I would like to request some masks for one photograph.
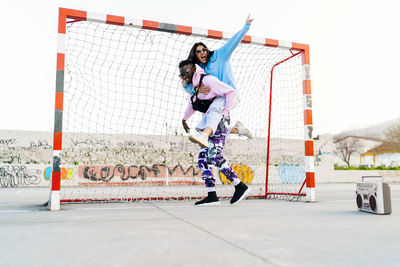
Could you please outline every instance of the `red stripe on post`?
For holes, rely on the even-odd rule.
[[[106,23],[109,24],[118,25],[123,26],[125,23],[125,18],[120,16],[108,15],[107,14]]]
[[[246,37],[245,35],[241,42],[244,43],[251,43],[252,41],[252,40],[251,36],[246,35]]]
[[[58,29],[58,33],[66,34],[66,9],[62,8],[59,8],[59,14]]]
[[[62,148],[62,132],[56,132],[58,133],[54,133],[53,142],[53,150],[61,150]]]
[[[311,93],[311,81],[309,80],[303,80],[303,94],[306,95],[310,95]]]
[[[177,31],[176,31],[177,33],[191,35],[192,33],[192,27],[177,25]]]
[[[307,141],[305,141],[305,156],[314,156],[313,141],[311,140]]]
[[[313,188],[315,188],[315,176],[314,172],[306,172],[306,187]]]
[[[223,33],[221,31],[209,30],[208,29],[208,33],[207,37],[217,39],[222,39],[223,37]]]
[[[52,171],[52,191],[59,191],[60,189],[61,172],[56,172]]]
[[[63,92],[56,92],[56,96],[55,107],[56,110],[63,110]]]
[[[309,46],[307,45],[303,45],[303,48],[302,53],[303,51],[302,60],[302,64],[305,65],[305,64],[310,65],[309,49]]]
[[[310,125],[314,124],[312,122],[312,110],[304,110],[304,125]]]
[[[279,46],[279,42],[278,40],[270,39],[266,38],[265,41],[265,46],[273,47],[277,47]]]
[[[301,51],[306,51],[304,50],[308,49],[308,45],[299,43],[294,43],[293,41],[292,45],[292,49],[293,49]]]
[[[145,29],[157,30],[159,27],[159,26],[158,22],[153,21],[143,20],[143,23],[142,28]]]
[[[79,20],[86,20],[87,18],[87,12],[85,11],[70,9],[65,9],[66,14],[67,18]]]
[[[65,58],[65,54],[59,53],[57,53],[57,70],[64,71]]]

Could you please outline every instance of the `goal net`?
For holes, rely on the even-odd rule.
[[[224,45],[231,35],[222,33],[175,25],[127,19],[119,17],[60,9],[59,36],[53,166],[51,202],[166,200],[192,199],[204,197],[206,192],[197,163],[199,147],[189,141],[181,122],[188,100],[179,77],[178,62],[186,58],[193,44],[200,41],[206,44],[210,50],[215,50]],[[307,142],[304,137],[312,130],[310,123],[305,121],[310,98],[305,95],[304,50],[293,48],[293,44],[271,41],[271,45],[255,41],[256,37],[246,36],[234,51],[230,60],[241,101],[230,114],[232,126],[238,120],[253,132],[255,139],[230,134],[224,149],[224,155],[242,181],[251,187],[251,197],[284,197],[290,199],[298,199],[307,195],[305,181],[310,168],[307,164]],[[218,170],[214,169],[218,197],[227,198],[233,196],[234,188]],[[73,179],[60,179],[60,166],[73,169]],[[196,114],[188,122],[192,130],[201,119],[201,114]],[[53,208],[57,209],[57,203],[52,203]]]

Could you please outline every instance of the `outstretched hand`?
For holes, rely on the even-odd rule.
[[[187,123],[186,124],[186,120],[182,120],[182,124],[184,129],[185,129],[186,133],[189,133],[190,131],[190,129]]]
[[[250,14],[249,14],[246,20],[246,24],[247,23],[251,24],[254,19],[252,18],[250,18]]]

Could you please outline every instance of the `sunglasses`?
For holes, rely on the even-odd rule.
[[[209,50],[206,48],[204,48],[200,50],[196,50],[196,54],[201,54],[202,52],[206,52]]]
[[[189,76],[189,71],[190,73],[191,69],[187,69],[186,71],[180,74],[179,73],[179,77],[183,79]]]

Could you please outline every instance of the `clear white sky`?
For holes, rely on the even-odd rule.
[[[204,0],[198,1],[166,0],[79,0],[42,0],[38,1],[20,0],[1,0],[0,5],[0,93],[0,129],[16,129],[53,131],[58,7],[63,7],[123,16],[232,32],[237,31],[243,24],[249,12],[255,18],[248,34],[276,39],[310,44],[311,58],[313,109],[315,134],[334,133],[359,125],[368,125],[400,117],[400,84],[399,80],[400,58],[398,46],[400,42],[400,1],[396,0],[273,0]]]

